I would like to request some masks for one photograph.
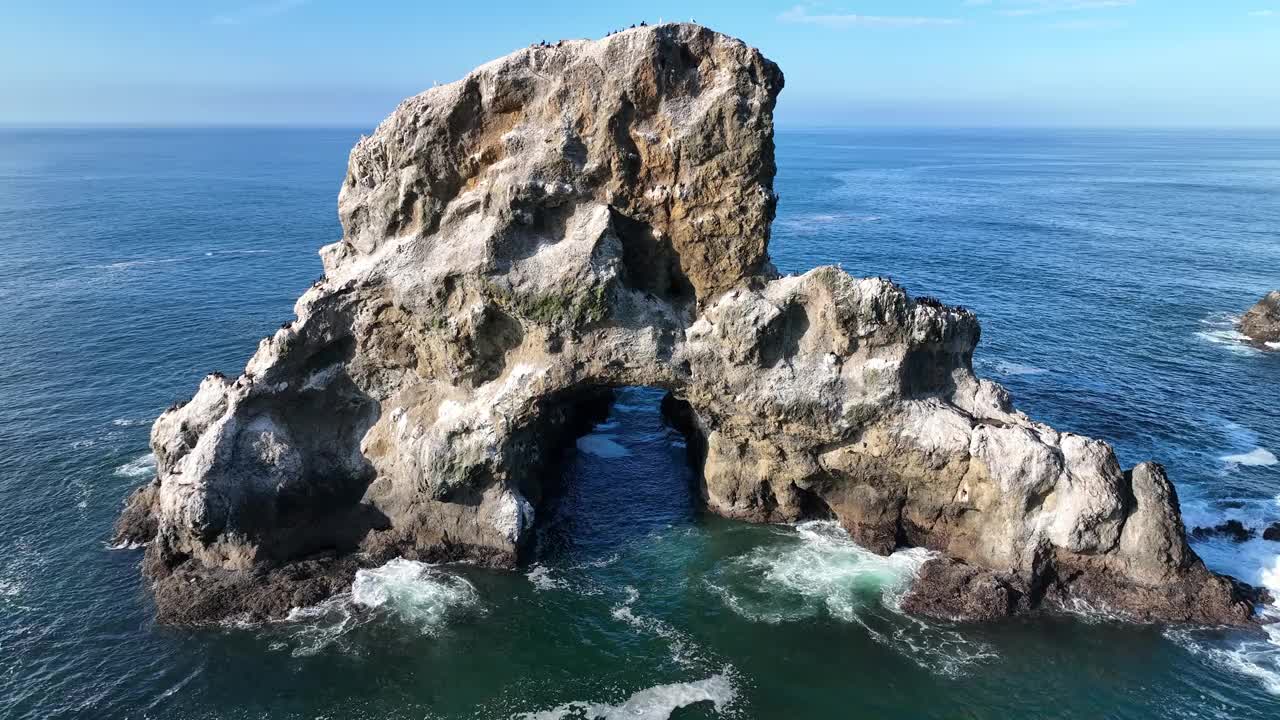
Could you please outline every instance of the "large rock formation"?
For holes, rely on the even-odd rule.
[[[1266,295],[1243,315],[1239,322],[1240,331],[1256,344],[1269,349],[1280,349],[1280,290],[1273,290]]]
[[[767,243],[775,205],[772,109],[784,81],[778,67],[741,42],[688,23],[635,29],[596,42],[574,41],[522,50],[406,101],[353,151],[338,201],[344,239],[321,250],[326,274],[298,300],[295,320],[264,340],[239,379],[208,376],[193,399],[162,414],[151,431],[158,478],[133,496],[117,528],[123,540],[150,541],[146,563],[162,621],[197,622],[239,614],[252,618],[276,617],[344,587],[356,567],[398,557],[512,566],[537,523],[544,470],[571,437],[589,425],[609,387],[656,385],[670,390],[668,408],[698,440],[706,504],[715,513],[758,522],[836,517],[858,541],[881,553],[907,544],[932,548],[945,558],[925,571],[909,606],[931,614],[984,617],[1055,602],[1106,605],[1158,620],[1246,623],[1253,607],[1232,582],[1209,572],[1187,545],[1172,486],[1156,464],[1123,471],[1106,443],[1051,429],[1015,411],[1005,390],[971,372],[980,325],[969,311],[909,295],[887,280],[853,278],[833,266],[780,278],[768,260]]]

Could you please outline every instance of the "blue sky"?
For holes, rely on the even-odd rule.
[[[788,81],[777,112],[780,126],[938,125],[943,126],[1280,126],[1280,0],[851,0],[847,2],[709,2],[579,3],[559,2],[348,0],[4,0],[0,16],[0,124],[17,125],[267,125],[372,126],[400,100],[438,82],[453,81],[481,62],[539,40],[598,36],[639,20],[691,19],[748,41],[782,66]]]

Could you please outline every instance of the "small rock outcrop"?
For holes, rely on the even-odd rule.
[[[1239,330],[1255,344],[1270,349],[1280,349],[1280,290],[1272,290],[1242,316],[1239,322]]]
[[[885,279],[858,279],[833,266],[780,277],[768,259],[768,238],[775,207],[772,110],[784,78],[775,65],[739,41],[692,24],[671,24],[522,50],[406,101],[353,151],[338,202],[344,237],[321,251],[325,275],[296,302],[296,319],[263,341],[238,379],[209,375],[191,400],[162,414],[151,431],[158,477],[131,498],[117,528],[121,540],[148,542],[145,564],[162,622],[274,618],[343,588],[358,567],[400,557],[509,567],[517,563],[538,521],[544,472],[576,434],[585,432],[613,387],[644,384],[670,390],[664,408],[692,437],[707,507],[725,516],[766,523],[832,517],[874,552],[921,545],[940,554],[921,574],[907,607],[947,617],[994,617],[1037,607],[1083,603],[1116,608],[1146,619],[1243,624],[1252,618],[1251,598],[1228,579],[1211,573],[1188,546],[1174,490],[1161,467],[1148,462],[1125,472],[1106,443],[1041,425],[1014,409],[1005,389],[972,373],[972,356],[981,331],[972,312],[912,296]]]
[[[1206,539],[1217,536],[1226,538],[1238,543],[1246,542],[1255,536],[1255,531],[1243,525],[1241,521],[1234,519],[1230,519],[1212,527],[1195,527],[1191,534],[1194,539]]]

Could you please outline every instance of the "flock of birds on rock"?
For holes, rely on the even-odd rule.
[[[648,27],[648,23],[642,20],[640,23],[631,25],[627,28],[613,30],[606,33],[605,38],[622,32],[639,27]],[[529,47],[544,48],[561,47],[565,41],[561,40],[554,43],[550,43],[544,40],[533,44]],[[689,23],[696,23],[696,20],[691,18]]]

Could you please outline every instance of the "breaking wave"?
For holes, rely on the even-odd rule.
[[[1239,316],[1227,313],[1215,313],[1199,321],[1207,328],[1194,334],[1202,340],[1220,346],[1234,353],[1242,355],[1252,355],[1258,353],[1258,349],[1251,345],[1251,339],[1236,329],[1236,324],[1239,320]]]
[[[431,566],[420,562],[397,558],[378,568],[358,570],[350,594],[355,605],[373,609],[384,609],[401,620],[416,625],[424,632],[433,634],[443,626],[450,615],[458,610],[475,607],[479,604],[479,596],[474,586],[463,577],[438,571]]]
[[[625,457],[630,455],[631,451],[614,440],[611,435],[593,434],[580,437],[576,444],[579,451],[601,458],[609,459]]]
[[[114,474],[121,477],[138,478],[154,474],[156,469],[156,458],[154,454],[149,453],[132,460],[116,468]]]
[[[1222,456],[1220,459],[1229,464],[1249,466],[1268,466],[1277,464],[1278,460],[1275,454],[1261,447],[1257,447],[1250,451],[1245,453]]]
[[[1245,676],[1255,678],[1267,692],[1280,697],[1280,615],[1273,612],[1263,620],[1273,623],[1262,626],[1263,635],[1250,634],[1243,639],[1232,642],[1224,642],[1209,636],[1207,631],[1182,628],[1172,628],[1165,631],[1166,637],[1212,665],[1227,668]]]
[[[998,361],[994,366],[994,370],[1003,375],[1011,376],[1038,375],[1047,373],[1048,371],[1042,368],[1008,361]]]
[[[847,622],[855,621],[860,609],[876,603],[895,608],[918,570],[930,556],[924,549],[906,549],[886,557],[875,554],[855,544],[837,522],[812,521],[798,524],[794,529],[799,542],[757,548],[726,563],[716,579],[729,581],[725,585],[712,581],[712,587],[734,613],[758,622],[779,623],[814,617],[824,612]]]
[[[618,704],[598,703],[577,701],[564,704],[548,710],[515,715],[512,720],[559,720],[571,718],[579,718],[595,720],[667,720],[676,710],[700,703],[710,703],[718,714],[729,708],[737,697],[738,691],[730,672],[722,672],[697,681],[659,685],[636,692]]]
[[[970,664],[996,657],[992,647],[967,638],[954,628],[929,623],[901,613],[900,602],[920,568],[933,554],[920,548],[900,550],[889,556],[880,556],[855,544],[837,522],[813,521],[796,524],[794,536],[787,542],[757,548],[722,563],[705,582],[732,612],[751,621],[774,624],[799,621],[822,615],[862,626],[874,640],[897,650],[927,669],[947,675],[958,675]]]
[[[338,642],[356,628],[378,620],[389,620],[414,626],[426,636],[440,633],[454,618],[480,609],[480,597],[475,587],[463,577],[442,571],[431,565],[398,557],[377,568],[358,570],[350,591],[335,596],[318,605],[293,609],[283,622],[288,638],[271,644],[276,650],[291,647],[293,656],[313,655]]]

